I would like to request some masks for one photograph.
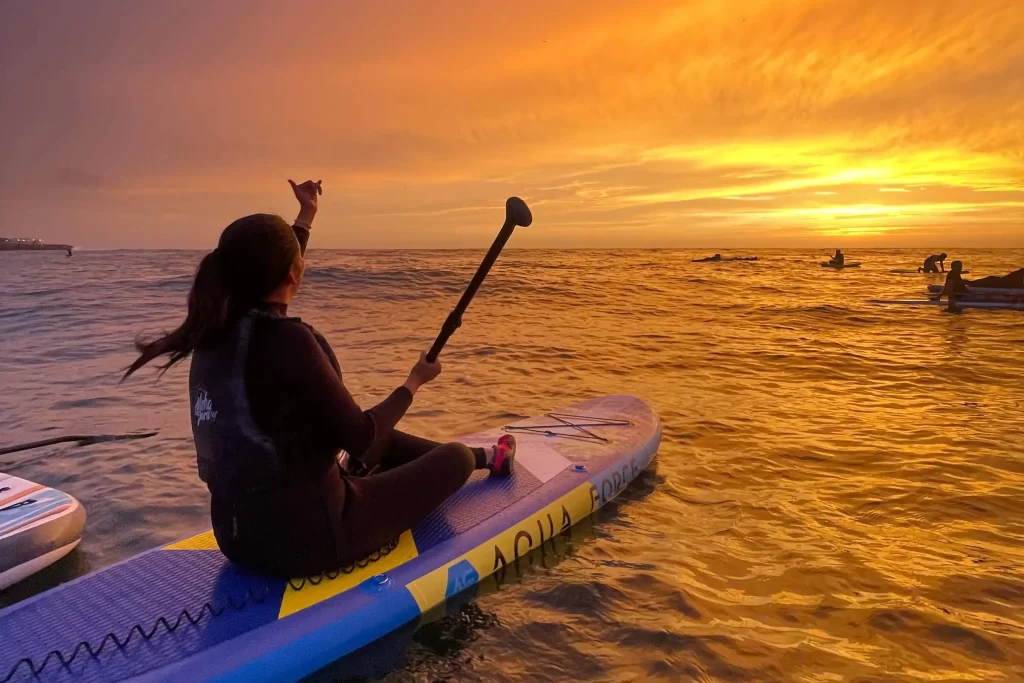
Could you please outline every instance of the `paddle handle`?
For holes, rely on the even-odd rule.
[[[510,220],[506,220],[458,303],[450,313],[426,356],[426,360],[431,363],[435,361],[449,339],[462,324],[462,316],[513,232],[515,225]]]

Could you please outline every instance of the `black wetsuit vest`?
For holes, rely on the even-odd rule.
[[[344,487],[336,451],[321,454],[322,468],[318,472],[296,471],[282,456],[282,449],[316,449],[315,443],[277,443],[259,429],[253,417],[245,380],[249,343],[255,327],[281,320],[282,316],[254,310],[240,318],[227,338],[215,347],[194,351],[189,380],[192,428],[200,477],[211,491],[211,515],[215,536],[224,555],[240,564],[274,574],[282,573],[281,567],[299,568],[310,539],[332,539],[337,536],[344,499]],[[314,331],[315,336],[338,372],[337,361],[325,340]],[[286,415],[290,408],[283,403],[281,409]]]
[[[199,475],[213,493],[232,495],[250,490],[280,485],[286,478],[286,473],[272,440],[257,428],[249,404],[245,380],[245,367],[255,315],[249,314],[241,318],[226,341],[213,348],[196,350],[193,355],[189,380],[192,430],[196,449]]]

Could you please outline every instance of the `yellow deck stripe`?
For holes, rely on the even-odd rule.
[[[215,538],[212,529],[197,535],[169,545],[164,547],[163,550],[196,550],[213,551],[220,550]]]
[[[384,573],[418,556],[418,554],[411,530],[403,533],[395,550],[364,567],[359,567],[349,573],[342,572],[334,579],[325,578],[317,585],[308,582],[297,592],[290,584],[286,585],[278,618],[282,618],[335,596],[359,584],[374,575]]]

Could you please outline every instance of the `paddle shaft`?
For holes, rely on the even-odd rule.
[[[462,316],[516,227],[510,220],[506,220],[458,303],[448,316],[426,357],[428,362],[434,362],[449,339],[462,324]]]
[[[64,443],[75,443],[79,446],[83,446],[112,441],[141,439],[153,436],[158,432],[150,432],[146,433],[118,435],[96,435],[68,436],[58,437],[6,447],[0,447],[0,455],[4,455],[17,452]]]

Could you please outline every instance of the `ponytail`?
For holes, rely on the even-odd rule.
[[[167,362],[160,366],[161,374],[178,362],[186,358],[196,349],[216,342],[228,332],[233,322],[234,314],[230,296],[225,288],[219,249],[205,256],[198,267],[188,298],[188,310],[186,319],[176,330],[154,340],[146,341],[136,338],[135,346],[140,355],[125,372],[122,381],[151,361],[163,355],[169,355]]]

